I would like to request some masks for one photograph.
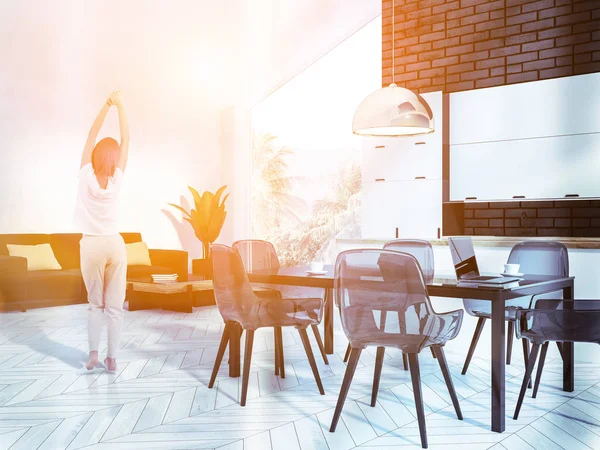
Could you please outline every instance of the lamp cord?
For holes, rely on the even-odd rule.
[[[394,69],[395,61],[395,8],[395,0],[392,0],[392,84],[394,84],[395,80],[395,67]]]

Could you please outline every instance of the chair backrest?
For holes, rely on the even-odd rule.
[[[334,292],[336,303],[340,308],[343,328],[353,347],[363,347],[367,345],[385,344],[402,347],[409,352],[418,352],[426,341],[436,323],[435,314],[431,306],[420,267],[414,256],[390,250],[368,249],[342,251],[337,258],[335,266]]]
[[[513,264],[520,264],[519,272],[527,274],[568,276],[569,272],[569,266],[568,251],[565,245],[560,242],[552,241],[526,241],[517,244],[512,248],[508,259],[508,263]]]
[[[516,333],[518,338],[525,337],[536,343],[540,344],[549,341],[588,342],[600,344],[600,300],[549,300],[545,299],[537,301],[534,309],[518,310],[516,318]]]
[[[219,310],[225,321],[236,321],[243,324],[252,319],[249,315],[255,302],[255,297],[239,254],[236,250],[230,247],[213,243],[211,247],[213,270],[213,287],[216,303]]]
[[[515,264],[520,264],[519,272],[527,274],[564,276],[568,276],[569,272],[569,265],[568,252],[565,245],[555,241],[537,240],[535,241],[525,241],[517,244],[512,248],[508,258],[508,263]],[[475,312],[482,309],[491,310],[491,303],[477,300],[464,299],[464,306],[468,313],[474,315],[479,315]],[[532,300],[532,296],[526,296],[513,299],[506,302],[506,307],[516,307],[527,308],[531,306]],[[556,298],[563,294],[554,292],[535,296],[535,300],[543,298]]]
[[[262,240],[240,240],[233,243],[232,247],[237,250],[247,271],[258,270],[275,269],[280,267],[280,265],[275,248],[270,242]]]
[[[434,255],[432,246],[429,241],[412,239],[398,239],[389,241],[384,245],[384,249],[399,251],[410,254],[415,257],[419,264],[426,284],[432,284],[434,277],[434,271],[435,267],[434,262]]]

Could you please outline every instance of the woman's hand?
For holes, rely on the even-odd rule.
[[[116,90],[111,93],[111,94],[107,100],[107,104],[110,106],[117,106],[117,107],[122,105],[121,96],[120,90]]]

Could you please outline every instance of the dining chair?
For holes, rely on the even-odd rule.
[[[319,298],[303,298],[297,299],[276,297],[270,298],[256,296],[249,281],[239,253],[231,247],[213,244],[211,248],[213,269],[213,288],[217,307],[225,322],[225,326],[208,387],[213,388],[224,353],[229,343],[233,327],[240,326],[246,333],[240,405],[245,407],[246,401],[254,335],[256,329],[266,327],[279,328],[289,326],[297,328],[321,396],[325,394],[306,331],[307,327],[320,322],[323,314],[323,300]],[[235,359],[240,355],[233,355]]]
[[[460,330],[464,311],[458,310],[438,315],[432,308],[421,269],[416,258],[410,254],[384,249],[360,249],[344,251],[338,255],[335,266],[334,287],[335,301],[340,310],[342,326],[351,346],[351,351],[330,429],[330,433],[335,431],[362,351],[369,346],[377,347],[371,399],[371,406],[375,406],[379,387],[386,347],[397,348],[408,356],[422,447],[427,449],[427,436],[418,356],[422,349],[432,348],[436,355],[458,419],[462,421],[462,415],[443,349],[446,342],[456,337]]]
[[[508,258],[508,264],[520,264],[519,272],[526,274],[543,275],[569,276],[569,263],[567,247],[563,244],[555,241],[526,241],[517,244],[512,248]],[[486,320],[491,318],[491,302],[471,299],[463,299],[464,308],[468,314],[478,318],[477,324],[461,374],[466,374]],[[533,300],[532,296],[524,296],[506,302],[505,319],[508,323],[506,359],[506,364],[510,365],[511,359],[516,314],[517,308],[531,308]],[[529,343],[528,339],[522,339],[523,350],[525,365],[527,365],[529,357]],[[537,298],[555,298],[563,293],[554,293],[534,296]]]
[[[421,268],[424,280],[426,284],[432,283],[434,278],[434,255],[432,246],[430,242],[425,240],[409,239],[396,239],[385,243],[383,248],[385,249],[398,251],[410,254],[416,258]],[[403,353],[403,364],[404,370],[408,370],[408,360],[407,355]],[[351,348],[349,343],[343,361],[347,362],[350,354]],[[435,354],[432,349],[432,353],[435,359]]]
[[[513,419],[518,419],[524,398],[527,386],[530,382],[538,354],[540,355],[532,398],[536,398],[541,379],[549,342],[584,342],[600,344],[600,300],[552,300],[544,299],[536,301],[534,309],[521,309],[516,312],[515,331],[518,338],[526,339],[531,342],[532,348],[517,403]]]
[[[232,247],[238,251],[241,257],[246,271],[276,269],[280,268],[280,263],[275,248],[272,243],[262,240],[256,240],[239,240],[233,243]],[[324,299],[324,289],[316,288],[279,285],[274,285],[262,284],[261,288],[265,290],[264,292],[255,292],[260,296],[264,295],[270,297],[278,295],[283,298],[319,298]],[[274,329],[275,353],[275,373],[285,379],[284,358],[282,336],[281,329]],[[311,327],[323,359],[325,364],[329,364],[328,358],[324,348],[323,341],[317,324],[311,325]]]

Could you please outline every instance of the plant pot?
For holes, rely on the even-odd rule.
[[[192,274],[201,276],[207,280],[212,279],[212,259],[192,259]]]

